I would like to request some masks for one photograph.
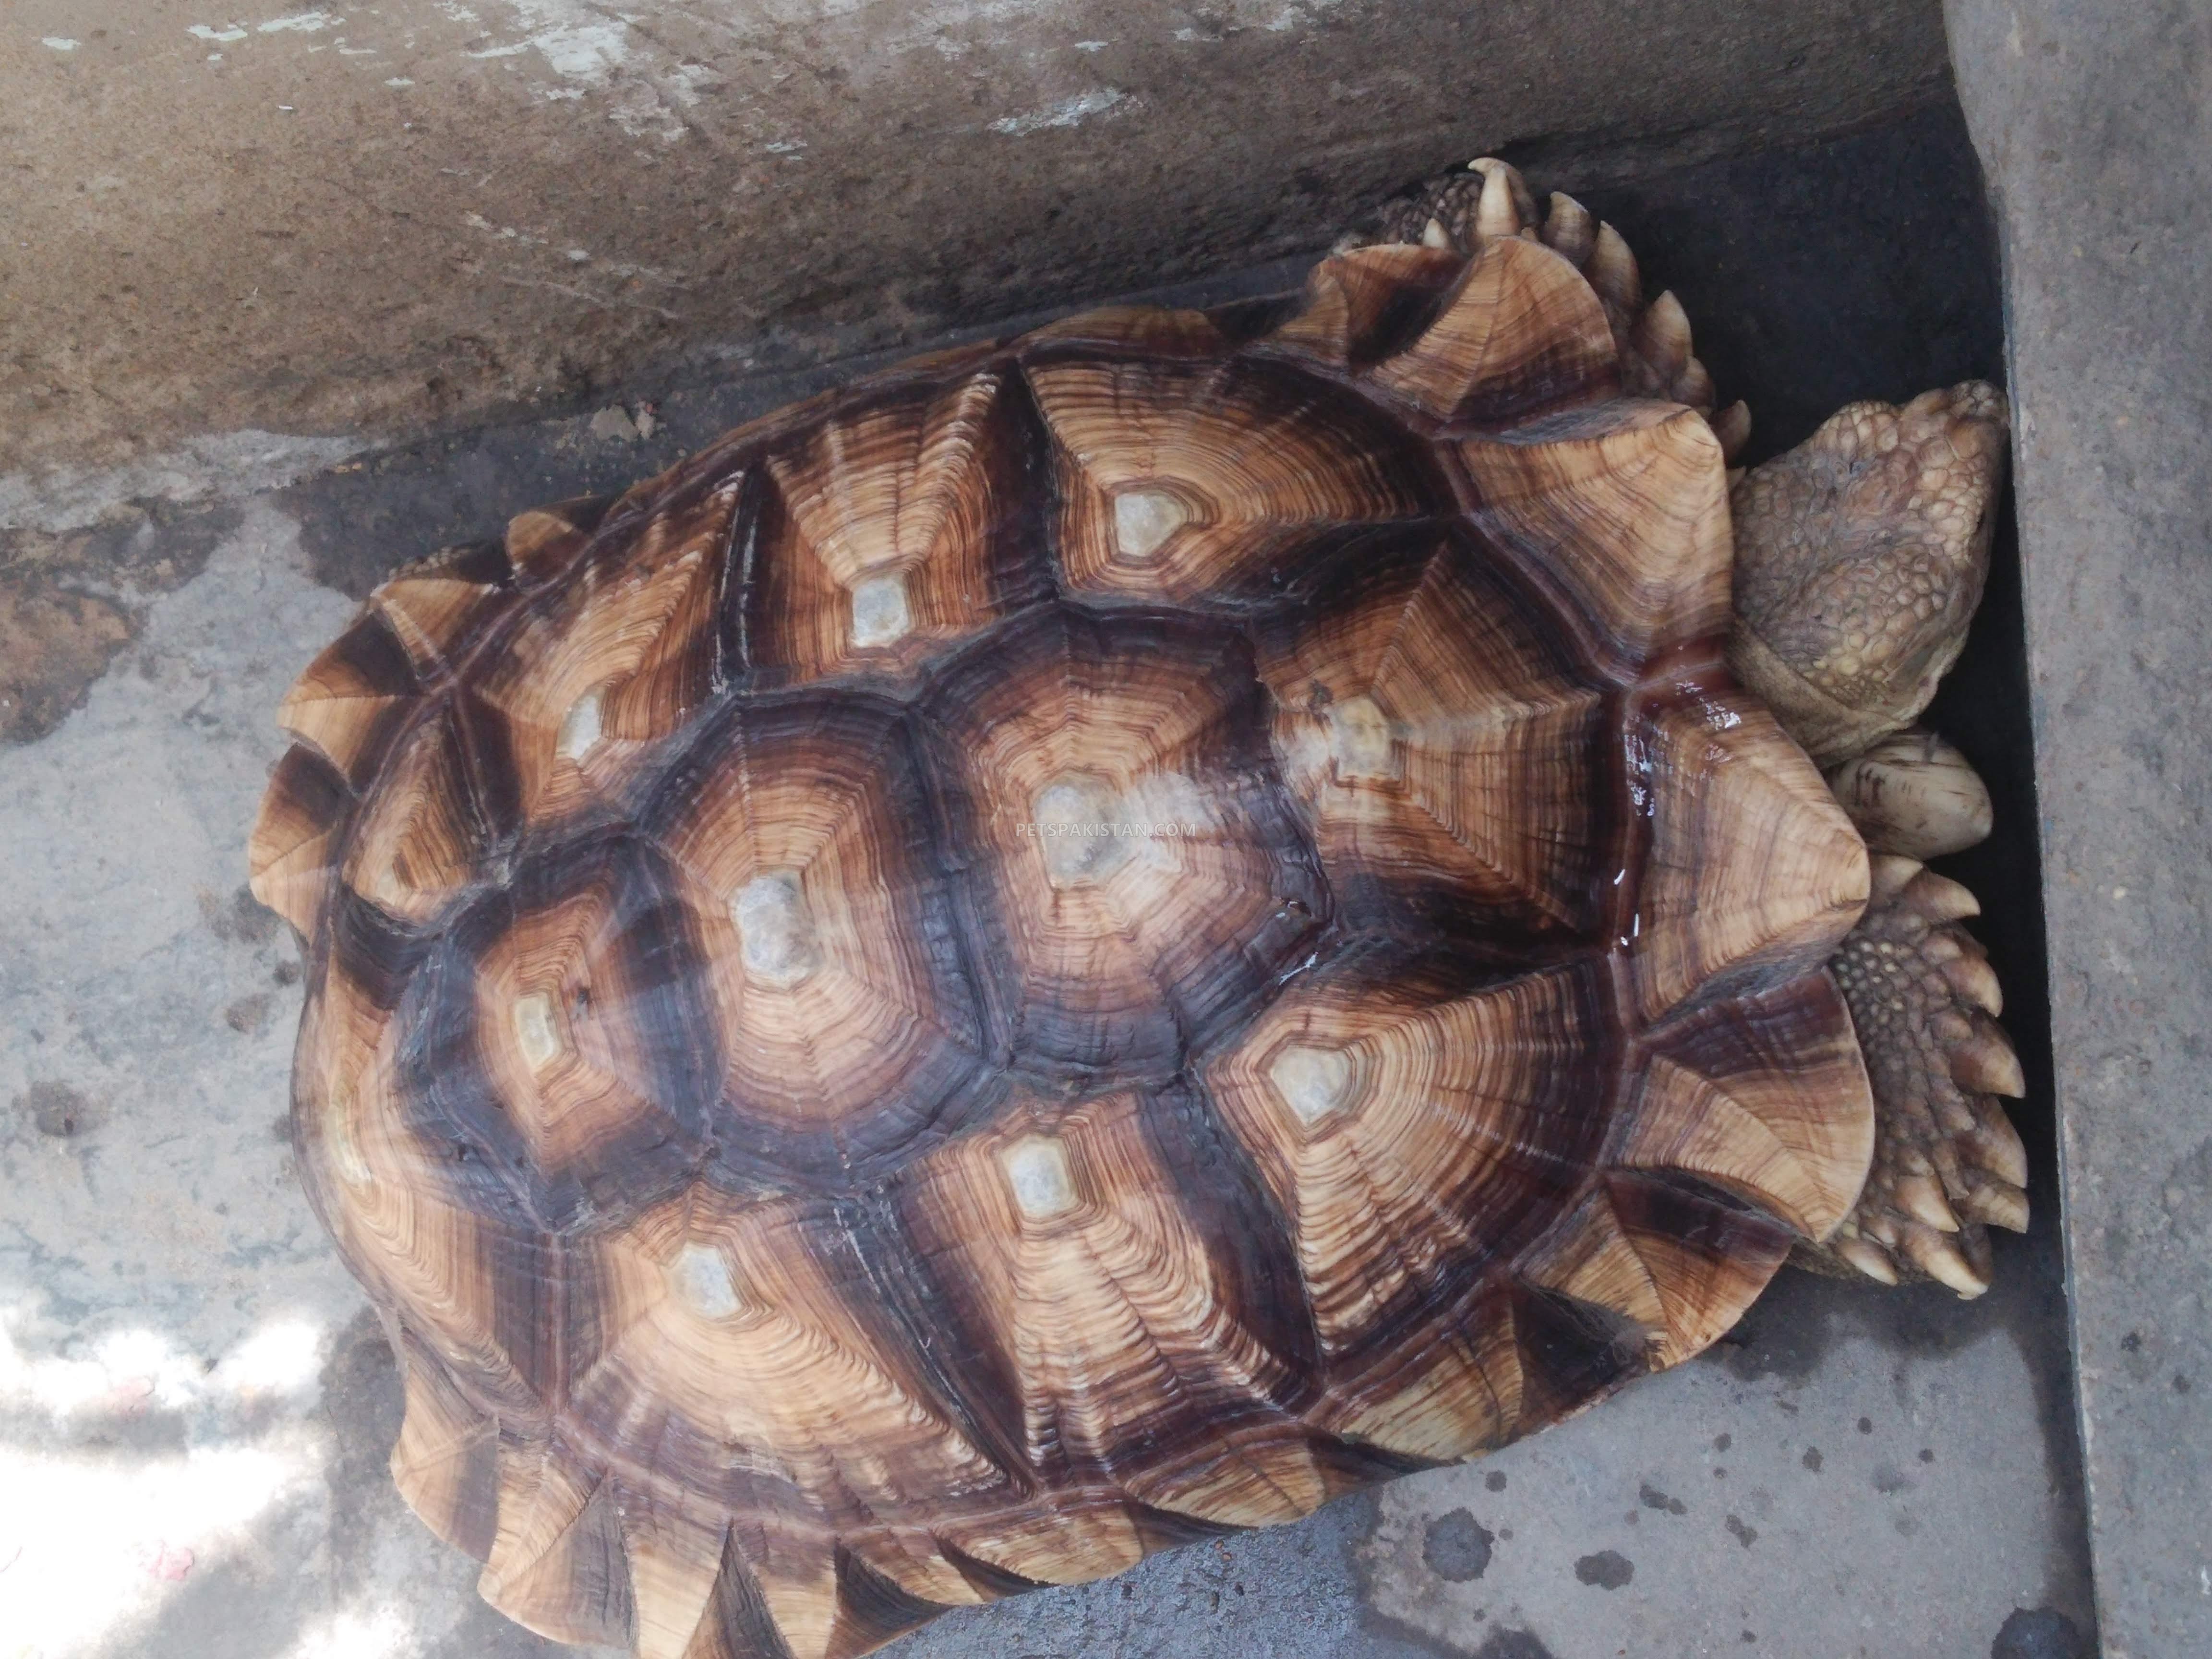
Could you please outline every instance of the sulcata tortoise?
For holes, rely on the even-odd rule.
[[[1910,725],[1957,652],[1981,586],[2006,416],[1986,385],[1842,410],[1802,448],[1731,481],[1747,416],[1716,401],[1672,296],[1646,301],[1622,238],[1564,195],[1540,214],[1513,169],[1488,160],[1396,205],[1313,270],[1302,297],[1204,311],[1115,307],[914,362],[745,426],[611,502],[565,502],[395,575],[298,681],[251,851],[253,889],[308,941],[292,1125],[311,1198],[386,1318],[406,1381],[393,1476],[427,1524],[484,1561],[483,1596],[533,1631],[665,1659],[820,1659],[864,1653],[945,1608],[1118,1571],[1161,1546],[1300,1516],[1350,1487],[1498,1447],[1711,1344],[1792,1255],[1834,1271],[1985,1289],[1988,1225],[2025,1225],[2023,1151],[1994,1097],[2021,1091],[1966,891],[1918,863],[1986,832],[1988,799],[1957,752]]]

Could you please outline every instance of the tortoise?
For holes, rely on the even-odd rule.
[[[406,1391],[392,1473],[423,1522],[484,1562],[481,1594],[532,1631],[666,1659],[824,1659],[866,1652],[943,1609],[1115,1572],[1162,1546],[1297,1517],[1349,1488],[1497,1448],[1714,1342],[1785,1262],[1984,1290],[1990,1226],[2024,1227],[2026,1158],[1996,1097],[2021,1092],[1968,893],[1922,863],[1987,832],[1989,799],[1959,753],[1911,725],[1957,653],[1981,588],[2006,432],[2002,398],[1981,383],[1841,410],[1797,451],[1734,474],[1749,417],[1717,402],[1674,299],[1646,299],[1615,230],[1488,157],[1402,201],[1316,265],[1301,295],[1207,310],[1115,307],[915,361],[744,426],[615,500],[565,501],[398,573],[299,678],[250,853],[253,889],[307,944],[291,1124],[307,1191],[386,1322]]]

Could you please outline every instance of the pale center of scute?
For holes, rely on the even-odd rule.
[[[1353,1068],[1351,1055],[1340,1049],[1291,1043],[1279,1053],[1269,1067],[1269,1079],[1278,1093],[1303,1123],[1310,1127],[1346,1103],[1352,1091]]]
[[[1058,1140],[1039,1136],[1031,1136],[1013,1141],[999,1153],[1015,1202],[1024,1216],[1033,1219],[1048,1219],[1074,1208],[1078,1200],[1065,1149]]]
[[[767,872],[749,882],[729,900],[730,915],[739,933],[742,959],[749,975],[769,985],[787,988],[803,981],[822,964],[812,916],[796,870]]]
[[[724,1319],[738,1312],[743,1305],[724,1253],[714,1246],[694,1243],[684,1245],[669,1268],[669,1277],[674,1291],[694,1310],[710,1319]]]
[[[1372,698],[1358,695],[1329,705],[1324,715],[1332,762],[1338,779],[1395,779],[1400,772],[1389,718]]]
[[[1118,493],[1114,499],[1115,556],[1127,562],[1148,560],[1189,517],[1183,505],[1172,495],[1155,490],[1133,489]]]
[[[1059,888],[1104,878],[1134,856],[1133,825],[1124,821],[1121,797],[1105,780],[1087,775],[1069,774],[1054,780],[1040,790],[1034,802],[1031,830],[1038,836],[1048,879]]]
[[[865,648],[890,644],[910,632],[913,625],[903,572],[891,571],[866,577],[851,588],[852,635],[854,647]]]
[[[572,761],[580,761],[603,738],[603,709],[601,692],[596,689],[583,695],[569,708],[562,718],[556,738],[556,755]]]
[[[527,994],[516,999],[512,1006],[512,1024],[523,1056],[533,1073],[542,1072],[562,1054],[564,1046],[556,1021],[552,997],[542,992]]]

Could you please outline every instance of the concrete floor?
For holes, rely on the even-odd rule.
[[[125,642],[78,661],[0,757],[0,1658],[142,1655],[172,1659],[371,1659],[550,1652],[475,1602],[472,1569],[406,1515],[382,1470],[399,1403],[391,1354],[291,1179],[281,1119],[299,991],[294,939],[243,896],[242,842],[277,739],[270,716],[284,686],[384,568],[438,542],[486,533],[529,501],[634,477],[743,413],[803,388],[786,381],[653,391],[661,434],[590,414],[381,455],[246,438],[157,472],[77,480],[70,492],[0,489],[15,558],[43,558],[128,625]],[[1481,1464],[1413,1477],[1299,1524],[1158,1558],[1123,1579],[948,1616],[893,1650],[903,1659],[1474,1655],[1480,1659],[1758,1653],[1782,1659],[2087,1659],[2094,1628],[2055,1207],[2045,1182],[2034,1233],[2001,1249],[1997,1290],[1978,1304],[1787,1276],[1712,1354]],[[1680,285],[1716,374],[1771,415],[1760,441],[1779,447],[1829,404],[1995,370],[1994,283],[1955,111],[1811,151],[1711,167],[1604,200],[1660,277]],[[2030,809],[1976,868],[2037,1098],[2023,1123],[2046,1169],[2051,1137]],[[1960,723],[1976,759],[2025,786],[2017,603],[2001,574],[1967,675]]]

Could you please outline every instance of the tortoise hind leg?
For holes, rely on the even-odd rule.
[[[2024,1093],[2019,1063],[1996,1018],[2002,1006],[1997,983],[1979,945],[1957,924],[1979,909],[1970,892],[1908,857],[1876,855],[1869,908],[1829,963],[1856,1024],[1877,1112],[1874,1163],[1857,1206],[1826,1244],[1801,1250],[1804,1266],[1861,1273],[1893,1285],[1905,1277],[1935,1279],[1967,1298],[1980,1295],[1990,1285],[1989,1226],[2025,1231],[2028,1217],[2026,1154],[1998,1097]]]

